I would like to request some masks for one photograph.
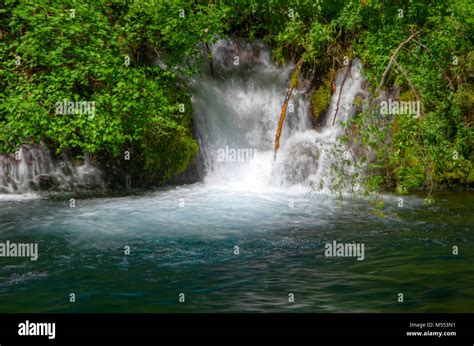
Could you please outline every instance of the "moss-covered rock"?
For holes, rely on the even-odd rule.
[[[331,69],[327,77],[323,81],[319,87],[314,90],[311,96],[311,104],[312,114],[316,122],[320,117],[327,109],[331,99],[332,93],[332,82],[334,75],[334,71],[335,70]]]

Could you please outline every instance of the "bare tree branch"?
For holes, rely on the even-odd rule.
[[[380,91],[382,87],[385,82],[386,76],[390,69],[395,58],[403,46],[411,41],[418,33],[419,32],[415,32],[399,45],[390,58],[389,62],[387,66],[382,75],[382,76],[381,80],[377,89],[377,91]]]

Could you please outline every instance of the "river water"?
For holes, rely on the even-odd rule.
[[[436,312],[472,311],[474,307],[474,250],[473,219],[474,194],[451,194],[439,196],[435,205],[424,205],[418,197],[405,198],[404,207],[399,209],[397,199],[386,195],[383,215],[376,211],[369,200],[357,199],[340,200],[303,191],[258,192],[250,193],[199,184],[125,197],[77,199],[75,208],[70,207],[69,199],[35,199],[0,201],[1,239],[19,243],[39,243],[39,257],[36,262],[26,258],[0,258],[0,312],[94,311],[109,312],[271,312],[284,311],[307,312],[369,312],[373,311]],[[365,243],[365,259],[325,257],[325,243],[335,241]],[[76,303],[69,303],[70,293],[76,293]],[[404,293],[404,303],[397,303],[398,293]],[[459,246],[459,255],[452,255],[453,245]],[[179,303],[179,293],[185,293],[185,303]],[[295,303],[288,303],[289,293],[294,293]],[[130,246],[130,254],[125,256],[125,246]]]

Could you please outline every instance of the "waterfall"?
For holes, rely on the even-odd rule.
[[[64,156],[61,158],[54,158],[47,149],[39,145],[22,145],[16,153],[0,155],[0,193],[22,193],[39,190],[48,190],[71,191],[75,189],[91,189],[103,186],[103,180],[100,171],[92,165],[87,154],[83,164],[76,164]]]
[[[335,177],[334,166],[343,161],[352,161],[356,158],[351,147],[340,147],[338,140],[344,133],[343,124],[356,114],[354,102],[356,96],[367,98],[366,84],[360,60],[353,60],[345,75],[342,69],[336,73],[334,83],[336,87],[320,127],[315,130],[312,124],[307,90],[295,88],[288,105],[287,114],[283,125],[277,159],[273,159],[274,140],[279,118],[294,64],[277,66],[272,62],[270,49],[264,43],[235,39],[231,40],[220,40],[210,47],[211,61],[207,61],[204,75],[189,80],[192,96],[196,137],[200,147],[199,161],[204,173],[204,183],[243,190],[262,190],[309,186],[321,190],[330,188]],[[66,157],[54,158],[47,149],[38,145],[22,145],[17,153],[0,155],[0,193],[20,193],[38,190],[72,190],[78,188],[96,188],[104,185],[100,171],[86,157],[83,164],[76,164]],[[354,167],[350,165],[343,169],[343,174],[347,176],[354,173]],[[337,110],[337,117],[333,126],[333,120]]]
[[[234,40],[220,40],[211,49],[212,61],[205,76],[192,80],[194,118],[202,163],[205,174],[204,183],[228,186],[246,190],[276,188],[286,188],[290,186],[315,186],[323,182],[330,186],[331,174],[330,167],[339,158],[335,157],[333,148],[343,132],[342,124],[355,114],[354,99],[357,94],[365,97],[364,84],[361,61],[354,60],[344,84],[342,71],[338,72],[335,79],[336,88],[321,128],[315,130],[312,126],[308,95],[303,90],[295,89],[289,103],[286,117],[281,136],[281,148],[275,161],[273,161],[273,149],[275,134],[282,105],[294,65],[276,66],[271,60],[270,51],[263,43]],[[332,125],[338,97],[339,103],[336,124]]]
[[[336,179],[338,174],[345,182],[358,183],[350,178],[356,171],[354,163],[358,157],[352,148],[348,145],[343,145],[338,141],[345,132],[344,124],[356,115],[358,106],[355,104],[356,96],[364,100],[370,97],[367,90],[367,81],[363,74],[363,67],[360,59],[354,59],[348,68],[348,73],[346,77],[344,69],[339,70],[336,74],[334,82],[336,87],[331,99],[320,129],[315,135],[314,140],[317,144],[319,151],[319,166],[317,171],[311,178],[312,186],[324,190],[330,190]],[[359,185],[353,185],[350,189],[358,189]],[[343,166],[343,161],[350,163]],[[335,125],[332,124],[335,118]]]

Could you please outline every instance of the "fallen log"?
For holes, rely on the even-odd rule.
[[[277,129],[275,138],[274,151],[274,161],[276,158],[276,156],[280,146],[280,140],[282,128],[286,114],[288,103],[290,99],[292,92],[298,85],[298,79],[302,64],[303,64],[303,60],[300,58],[296,65],[291,78],[289,88],[288,86],[287,92],[282,108]]]

